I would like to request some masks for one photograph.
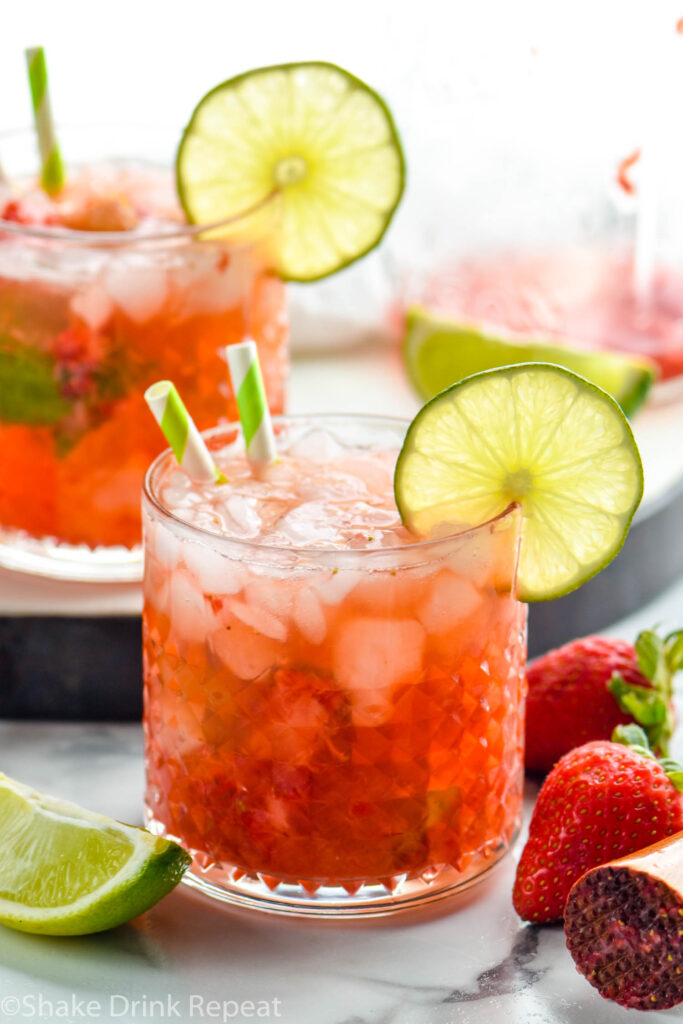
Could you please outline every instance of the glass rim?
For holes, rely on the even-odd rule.
[[[412,553],[416,556],[413,564],[419,564],[421,556],[465,538],[477,536],[509,518],[522,509],[518,502],[512,502],[502,511],[483,522],[441,537],[383,548],[350,548],[290,546],[263,543],[257,540],[228,537],[189,523],[165,507],[155,492],[153,480],[161,465],[173,452],[168,446],[157,455],[146,471],[143,482],[143,497],[160,516],[182,532],[198,537],[211,546],[235,550],[239,552],[255,551],[288,560],[297,559],[321,562],[356,562],[360,559],[365,560],[385,561],[402,554]],[[284,414],[272,417],[273,424],[295,422],[367,421],[377,425],[383,424],[408,429],[411,421],[400,417],[360,413],[305,413],[301,414]],[[240,435],[242,431],[240,422],[230,422],[213,427],[201,432],[203,438],[208,441],[224,432],[236,430]]]
[[[122,248],[153,243],[171,242],[186,239],[192,240],[205,233],[237,225],[275,203],[281,192],[275,188],[264,197],[238,213],[229,217],[206,223],[198,224],[180,223],[166,230],[144,234],[133,231],[86,231],[57,226],[23,224],[0,217],[0,231],[20,237],[88,247]],[[23,127],[0,132],[0,141],[35,135],[35,129]],[[88,125],[62,125],[65,130],[87,130]],[[141,130],[144,126],[123,124],[118,127]],[[135,156],[108,157],[107,159],[134,160]],[[171,165],[168,169],[173,174],[175,166]],[[220,237],[216,236],[215,240],[219,241]]]

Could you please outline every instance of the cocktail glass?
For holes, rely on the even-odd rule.
[[[106,580],[139,578],[141,571],[139,491],[145,470],[162,445],[142,397],[145,386],[168,376],[177,383],[195,421],[202,427],[237,416],[223,355],[224,346],[251,336],[256,340],[272,409],[282,411],[288,365],[285,285],[270,272],[268,247],[277,223],[276,199],[232,222],[226,237],[205,236],[201,229],[186,225],[172,206],[174,193],[169,167],[177,134],[103,128],[59,133],[72,168],[94,164],[93,177],[112,174],[113,167],[128,168],[130,180],[145,176],[149,217],[140,229],[129,231],[85,231],[0,219],[0,565],[68,578]],[[12,180],[28,179],[35,171],[37,158],[33,133],[16,133],[0,139],[3,167]],[[135,155],[121,160],[110,158],[112,152]]]
[[[560,250],[559,246],[535,252],[516,250],[455,259],[413,289],[421,304],[465,324],[478,324],[494,334],[497,330],[514,337],[562,342],[590,350],[605,349],[649,358],[658,365],[661,383],[657,394],[667,397],[682,394],[683,356],[683,275],[676,265],[660,265],[654,270],[647,300],[638,295],[634,285],[633,255],[593,243],[582,248]]]
[[[523,723],[526,609],[514,596],[520,519],[517,507],[469,531],[426,542],[377,547],[370,523],[344,550],[325,545],[325,519],[309,521],[310,547],[278,546],[226,537],[209,519],[202,529],[179,518],[195,500],[191,489],[179,495],[175,514],[163,501],[171,475],[178,472],[168,451],[157,458],[146,476],[143,502],[146,803],[149,828],[183,842],[195,857],[187,882],[216,898],[269,911],[316,915],[383,914],[442,898],[479,880],[508,849],[519,824],[523,773]],[[276,418],[278,450],[315,453],[296,470],[300,479],[314,480],[328,470],[330,437],[335,451],[348,455],[363,486],[384,488],[391,502],[391,471],[377,484],[376,452],[398,453],[408,425],[397,419],[341,417]],[[232,425],[205,434],[220,466],[226,446],[239,444],[240,429]],[[281,482],[276,495],[283,512],[297,507]],[[341,491],[332,502],[335,516],[353,496]]]

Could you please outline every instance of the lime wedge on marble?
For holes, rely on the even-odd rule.
[[[612,352],[576,349],[557,344],[529,339],[498,337],[479,328],[434,315],[420,307],[412,307],[407,311],[404,353],[407,368],[414,387],[423,399],[428,400],[445,388],[472,374],[497,367],[524,362],[545,362],[566,367],[602,388],[615,398],[627,416],[632,417],[644,402],[657,376],[657,365],[646,358]]]
[[[0,773],[0,923],[21,931],[55,935],[78,935],[110,929],[142,913],[164,896],[178,883],[192,860],[179,845],[133,826],[126,825],[35,790]]]
[[[476,373],[442,392],[424,406],[410,425],[396,465],[394,483],[397,506],[407,528],[423,538],[453,532],[490,521],[515,502],[522,507],[523,521],[517,592],[523,601],[547,600],[568,593],[599,572],[620,550],[643,491],[643,468],[630,425],[616,401],[605,392],[569,370],[547,363],[529,363]]]

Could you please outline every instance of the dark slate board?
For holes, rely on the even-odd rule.
[[[139,617],[25,617],[0,617],[0,717],[26,719],[125,721],[141,718],[141,630]],[[566,598],[530,607],[529,651],[531,658],[574,637],[605,628],[642,607],[683,575],[683,481],[680,486],[640,513],[619,556],[600,575]]]
[[[56,720],[122,721],[140,719],[142,710],[141,623],[138,616],[96,618],[34,617],[0,617],[0,717],[19,719],[33,718]]]

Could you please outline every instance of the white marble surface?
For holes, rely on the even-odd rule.
[[[0,1022],[39,1019],[122,1021],[177,1020],[280,1020],[288,1024],[590,1024],[624,1024],[628,1021],[683,1021],[683,1007],[657,1014],[627,1011],[602,999],[575,970],[560,927],[529,927],[518,921],[511,904],[511,890],[520,842],[488,881],[466,894],[422,913],[370,922],[336,924],[289,921],[216,905],[182,886],[136,922],[99,936],[63,939],[28,936],[0,928]],[[140,823],[143,779],[141,730],[138,726],[0,722],[1,768],[9,775],[124,820]],[[640,628],[659,621],[666,630],[681,622],[683,580],[646,609],[608,631],[632,639]],[[537,789],[530,784],[527,796],[527,817]],[[683,757],[681,737],[674,752]]]

